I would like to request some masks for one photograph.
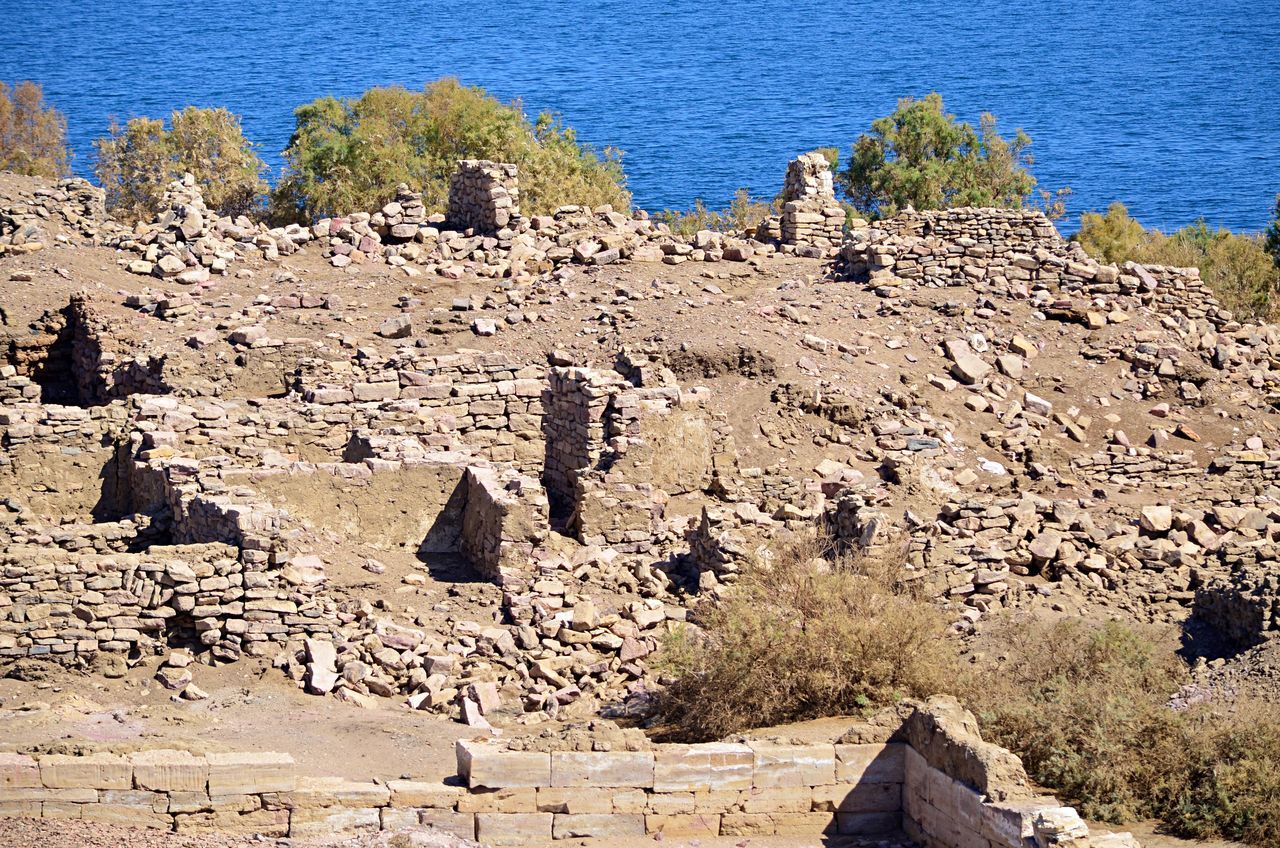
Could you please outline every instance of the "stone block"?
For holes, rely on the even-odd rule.
[[[592,814],[610,814],[614,812],[614,794],[609,792],[583,792],[579,789],[562,787],[545,787],[537,789],[537,812],[545,812],[575,815]],[[641,798],[639,807],[643,809],[644,802]]]
[[[807,786],[797,787],[777,787],[766,789],[755,789],[744,792],[743,812],[748,813],[803,812],[824,811],[828,808],[821,806],[815,806],[814,799],[815,789]]]
[[[381,817],[379,808],[367,807],[356,808],[346,807],[336,807],[318,808],[303,807],[293,809],[290,815],[289,838],[327,837],[334,835],[350,835],[366,832],[378,832],[381,828]]]
[[[41,806],[41,817],[47,819],[72,819],[79,820],[86,804],[62,801],[44,801]]]
[[[0,789],[0,802],[53,801],[63,803],[96,803],[99,799],[97,790],[89,789],[48,789],[42,788],[26,788]]]
[[[40,818],[42,813],[42,802],[34,800],[22,800],[18,801],[0,801],[0,817],[25,818]]]
[[[693,792],[682,792],[678,793],[654,793],[648,795],[645,812],[651,814],[664,815],[690,814],[695,812],[695,797]]]
[[[654,791],[661,792],[750,789],[754,767],[754,753],[747,745],[724,743],[660,747],[655,753]]]
[[[621,789],[613,793],[613,812],[620,814],[643,814],[648,809],[650,794],[640,789]]]
[[[466,740],[459,740],[455,745],[458,775],[472,788],[534,788],[552,785],[551,774],[551,754],[543,752],[522,752],[506,751],[494,745]]]
[[[410,807],[440,809],[455,809],[460,797],[466,793],[462,787],[441,782],[421,781],[393,780],[386,783],[390,793],[390,806],[395,807]]]
[[[714,790],[694,793],[694,813],[716,813],[739,812],[746,792],[737,790]]]
[[[370,782],[350,781],[333,777],[314,778],[310,777],[301,777],[296,782],[296,786],[292,793],[294,807],[339,807],[357,808],[380,807],[387,805],[390,801],[391,793],[388,787]]]
[[[596,838],[609,839],[643,837],[646,832],[644,815],[588,814],[555,814],[553,822],[553,839]]]
[[[863,783],[861,784],[839,784],[813,788],[813,807],[814,811],[857,813],[899,812],[902,808],[902,783]]]
[[[900,813],[889,812],[877,813],[850,813],[838,812],[836,816],[837,822],[837,832],[842,835],[879,835],[893,833],[901,829],[902,823],[902,817]]]
[[[841,783],[902,783],[905,779],[905,757],[907,745],[899,743],[884,744],[839,744],[835,746],[836,764],[836,782]]]
[[[286,809],[278,809],[272,810],[262,809],[251,812],[241,813],[222,811],[175,815],[175,828],[178,833],[206,832],[215,831],[236,834],[261,834],[265,836],[284,837],[288,835],[290,824],[290,811]]]
[[[171,830],[173,826],[173,818],[166,813],[156,812],[149,807],[101,803],[82,805],[80,818],[87,821],[153,829]]]
[[[713,814],[681,814],[679,815],[645,815],[645,828],[647,834],[661,834],[665,837],[674,838],[691,838],[720,836],[721,816]]]
[[[650,752],[554,752],[551,756],[552,786],[567,787],[613,788],[618,787],[652,788],[654,784],[654,754]]]
[[[130,754],[128,758],[133,767],[134,784],[140,789],[164,792],[204,792],[207,786],[209,766],[205,757],[197,757],[186,751],[157,749]]]
[[[476,840],[476,815],[436,809],[425,809],[420,812],[420,821],[425,826],[469,840]]]
[[[721,817],[720,836],[809,835],[817,835],[834,832],[837,826],[835,816],[829,813],[809,812],[801,813],[727,814]]]
[[[294,761],[291,755],[271,752],[239,752],[235,753],[211,753],[206,756],[209,766],[209,792],[211,796],[293,791],[296,785]]]
[[[210,797],[204,792],[191,792],[176,791],[168,793],[169,804],[168,812],[172,814],[185,814],[212,811],[213,807]]]
[[[752,742],[750,746],[754,754],[754,768],[753,787],[760,788],[809,786],[827,785],[835,782],[835,754],[833,745],[782,745],[770,743]]]
[[[521,787],[498,789],[477,789],[459,797],[456,811],[466,813],[532,813],[538,811],[537,792],[534,788]]]
[[[132,766],[124,757],[108,754],[91,754],[86,756],[46,755],[39,759],[41,780],[44,786],[50,788],[132,789]]]
[[[552,840],[553,836],[553,814],[545,813],[476,813],[475,818],[475,841],[497,845],[518,845]]]
[[[0,752],[0,789],[13,788],[37,788],[42,786],[39,767],[36,760],[28,756],[12,753]]]

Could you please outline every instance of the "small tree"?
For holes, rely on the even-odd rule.
[[[428,210],[443,211],[447,204],[449,181],[460,159],[477,158],[516,163],[520,167],[521,208],[526,214],[545,212],[567,203],[628,207],[630,203],[618,152],[608,149],[598,152],[578,142],[573,130],[562,125],[555,115],[544,113],[531,123],[518,102],[504,104],[478,87],[465,86],[453,78],[443,78],[416,92],[398,86],[369,89],[356,99],[320,98],[295,110],[296,128],[284,153],[288,169],[272,197],[273,214],[279,219],[307,219],[377,208],[393,197],[396,185],[403,182],[421,190]]]
[[[208,207],[227,215],[247,214],[260,206],[267,186],[262,176],[266,166],[257,154],[254,145],[244,136],[238,116],[223,108],[202,108],[191,106],[171,114],[168,130],[161,120],[142,117],[132,119],[123,126],[113,119],[107,137],[96,140],[97,158],[95,173],[106,192],[108,208],[122,217],[143,219],[159,213],[166,185],[188,172],[194,175]]]
[[[38,83],[27,81],[17,83],[12,87],[0,80],[0,169],[24,175],[54,178],[66,176],[70,171],[70,156],[66,143],[66,120],[64,115],[55,108],[44,103],[42,87]]]
[[[903,208],[932,209],[954,206],[1020,206],[1028,202],[1037,183],[1026,169],[1034,162],[1027,150],[1032,140],[1019,128],[1010,141],[999,134],[995,115],[983,113],[978,130],[944,111],[942,96],[935,92],[922,99],[902,98],[893,114],[873,121],[870,132],[859,137],[853,147],[850,162],[841,176],[841,184],[855,207],[875,216],[889,216]]]
[[[1280,269],[1280,194],[1277,194],[1274,212],[1274,218],[1265,233],[1265,248],[1272,257],[1276,266]]]
[[[1119,263],[1133,258],[1139,245],[1147,239],[1147,232],[1141,224],[1130,216],[1125,205],[1119,201],[1114,201],[1104,214],[1093,212],[1082,213],[1080,230],[1071,238],[1080,244],[1090,256],[1108,263]]]

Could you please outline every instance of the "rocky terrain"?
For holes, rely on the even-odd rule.
[[[666,634],[695,620],[698,605],[727,590],[761,547],[788,531],[819,526],[843,546],[904,559],[907,577],[947,611],[956,637],[980,646],[985,626],[1006,610],[1163,623],[1181,628],[1207,695],[1280,690],[1280,589],[1270,568],[1280,536],[1279,328],[1236,320],[1190,269],[1099,265],[1034,211],[962,209],[843,224],[822,158],[805,156],[787,171],[785,211],[750,234],[678,236],[643,214],[579,207],[523,218],[514,166],[462,162],[447,215],[430,215],[407,186],[383,209],[286,229],[216,216],[191,180],[171,185],[163,216],[132,228],[105,216],[100,193],[81,180],[47,183],[0,173],[0,669],[0,720],[13,747],[39,745],[70,719],[78,739],[128,747],[148,738],[215,743],[225,727],[323,702],[325,719],[300,719],[295,758],[318,775],[342,771],[330,743],[379,750],[378,727],[421,737],[420,756],[362,764],[363,776],[452,775],[451,743],[463,733],[635,715],[661,677],[654,659]],[[278,714],[259,721],[254,746],[290,751],[291,730]]]

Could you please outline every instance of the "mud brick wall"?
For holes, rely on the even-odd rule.
[[[461,160],[451,178],[450,185],[447,219],[450,224],[464,230],[471,229],[481,233],[494,233],[508,227],[520,215],[517,165],[483,160]]]
[[[509,577],[529,577],[533,550],[544,541],[549,531],[549,511],[545,493],[538,481],[514,472],[501,473],[493,469],[472,466],[467,469],[465,477],[466,497],[461,530],[461,548],[475,569],[488,578],[502,583]]]

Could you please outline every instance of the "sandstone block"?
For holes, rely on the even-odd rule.
[[[907,746],[899,743],[885,744],[841,744],[835,746],[836,764],[836,780],[840,783],[902,783],[905,778],[905,750]]]
[[[292,794],[295,807],[336,807],[363,808],[384,806],[390,802],[391,792],[388,787],[370,782],[352,781],[330,777],[318,778],[304,777],[298,779]]]
[[[841,812],[836,814],[837,824],[837,832],[842,835],[877,835],[893,833],[899,830],[902,825],[902,818],[900,813],[847,813]]]
[[[268,836],[283,837],[288,835],[290,823],[290,812],[286,809],[268,810],[264,809],[246,813],[220,811],[179,815],[175,816],[175,828],[178,833],[202,832],[217,831],[238,834],[260,834]]]
[[[654,781],[654,754],[650,752],[555,752],[551,755],[552,775],[552,786],[563,787],[625,787],[652,788]]]
[[[776,787],[768,789],[754,789],[744,793],[745,799],[742,810],[747,813],[803,812],[826,811],[828,807],[815,805],[815,792],[835,787],[818,787],[817,790],[808,786]]]
[[[37,788],[42,786],[39,767],[36,760],[28,756],[12,753],[0,752],[0,789],[13,788]]]
[[[209,792],[211,796],[249,794],[268,792],[289,792],[294,790],[296,783],[294,761],[290,755],[270,752],[237,752],[239,753],[208,754],[206,758],[209,766]]]
[[[752,742],[750,746],[755,757],[753,785],[757,788],[827,785],[835,782],[835,753],[833,745],[786,745]]]
[[[477,813],[475,817],[476,841],[498,845],[519,845],[533,842],[548,841],[553,838],[553,814],[545,813],[527,813],[521,814],[499,813]]]
[[[862,813],[896,812],[902,809],[902,783],[863,783],[859,784],[840,784],[813,788],[813,807],[814,811],[833,812]]]
[[[586,814],[555,814],[553,822],[553,839],[602,838],[608,839],[641,837],[645,835],[645,817],[640,815]]]
[[[751,787],[754,767],[754,753],[747,745],[723,743],[660,747],[655,753],[654,792],[701,791],[706,790],[747,789]]]
[[[197,757],[186,751],[170,750],[148,750],[128,755],[133,768],[134,783],[140,789],[168,792],[204,792],[207,786],[209,766],[205,757]]]
[[[717,836],[721,834],[721,816],[712,814],[694,814],[690,815],[645,815],[645,828],[647,834],[661,834],[665,837],[690,838]]]
[[[289,836],[293,838],[324,837],[335,835],[351,835],[364,832],[378,832],[382,826],[379,808],[356,808],[344,807],[310,808],[293,808],[290,815]]]
[[[169,830],[173,825],[173,819],[166,813],[158,813],[148,807],[102,803],[83,804],[80,816],[83,820],[145,828]]]
[[[93,754],[85,756],[45,755],[39,760],[41,780],[44,786],[50,788],[132,789],[132,766],[124,757],[108,754]]]
[[[453,812],[447,810],[428,809],[420,811],[420,820],[422,824],[437,830],[470,840],[476,840],[476,818],[473,814]]]
[[[609,814],[614,812],[614,794],[607,792],[583,792],[577,788],[555,787],[542,787],[537,790],[537,812],[545,812],[575,815],[592,814]],[[638,808],[643,809],[643,799]]]
[[[551,755],[547,753],[506,751],[489,744],[460,739],[455,747],[458,775],[472,788],[533,788],[552,785]]]
[[[465,790],[459,786],[448,785],[442,782],[426,782],[399,780],[388,781],[387,786],[390,792],[390,806],[395,807],[413,807],[437,809],[454,809]]]
[[[467,813],[491,812],[498,813],[530,813],[539,811],[536,790],[530,787],[496,789],[476,789],[458,798],[457,811]]]
[[[721,836],[804,835],[817,835],[836,831],[836,819],[831,813],[810,812],[803,813],[727,814],[721,817]]]

